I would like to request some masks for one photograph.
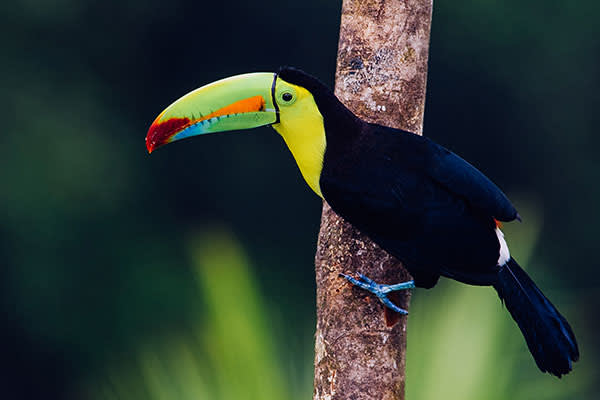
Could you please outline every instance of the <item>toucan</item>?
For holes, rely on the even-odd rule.
[[[281,135],[292,154],[308,186],[331,206],[334,211],[403,263],[413,277],[412,281],[390,285],[380,284],[363,275],[357,277],[342,275],[350,282],[377,295],[386,306],[400,313],[407,313],[388,298],[389,292],[416,287],[433,288],[441,276],[472,285],[488,285],[494,288],[517,324],[539,369],[559,377],[571,371],[572,365],[579,357],[578,345],[570,325],[511,256],[503,234],[499,228],[500,222],[520,220],[519,214],[504,193],[487,177],[461,157],[425,137],[402,130],[366,122],[355,115],[320,80],[295,68],[283,67],[275,73],[248,73],[216,81],[186,94],[163,111],[152,123],[145,139],[149,153],[163,145],[191,136],[270,125]]]

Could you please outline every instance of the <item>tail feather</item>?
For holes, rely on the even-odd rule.
[[[493,285],[513,318],[521,330],[531,353],[538,367],[544,372],[548,372],[559,377],[571,371],[573,362],[577,361],[579,357],[579,352],[576,340],[572,330],[567,321],[544,295],[522,268],[511,258],[499,272],[497,281]]]

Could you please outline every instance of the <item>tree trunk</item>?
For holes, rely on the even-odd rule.
[[[314,400],[354,399],[404,399],[406,335],[406,316],[390,328],[386,323],[382,304],[372,295],[351,286],[343,279],[338,277],[339,273],[353,274],[360,272],[381,283],[397,283],[412,279],[408,273],[397,260],[388,254],[338,216],[324,203],[316,257],[317,305],[317,321],[315,355]],[[338,98],[358,116],[368,121],[421,133],[424,110],[432,0],[343,0],[335,91]],[[396,300],[400,307],[408,310],[410,291],[404,291]]]

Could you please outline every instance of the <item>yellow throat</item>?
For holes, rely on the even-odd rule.
[[[296,161],[299,168],[305,180],[312,190],[322,198],[319,181],[323,165],[323,161],[326,145],[326,139],[323,118],[313,97],[308,90],[298,86],[290,84],[278,78],[276,88],[276,96],[280,97],[284,93],[292,91],[295,95],[293,104],[288,104],[278,101],[280,109],[280,122],[272,126],[283,138]]]

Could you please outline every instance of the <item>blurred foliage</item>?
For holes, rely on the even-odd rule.
[[[309,397],[300,390],[292,392],[294,385],[288,383],[300,377],[296,372],[293,378],[281,366],[284,361],[276,356],[285,348],[277,349],[277,344],[285,344],[284,338],[278,338],[270,320],[271,315],[264,303],[245,255],[230,235],[216,228],[209,233],[194,236],[192,243],[192,262],[196,274],[199,292],[203,299],[206,316],[198,319],[197,324],[145,344],[129,360],[108,366],[105,374],[85,388],[86,398],[107,400],[114,399],[257,399],[297,399]],[[304,375],[303,388],[310,388],[312,381],[309,370]],[[311,348],[307,347],[303,352],[305,359],[303,365],[310,365]]]
[[[0,3],[0,73],[2,118],[0,216],[2,350],[5,370],[0,379],[6,398],[80,398],[87,382],[99,385],[107,374],[125,388],[147,388],[122,397],[144,399],[149,390],[170,390],[163,380],[194,379],[199,394],[226,396],[236,390],[233,347],[215,342],[212,351],[224,352],[218,361],[205,344],[229,323],[236,325],[222,340],[240,340],[245,363],[258,354],[249,369],[276,383],[272,395],[309,397],[314,319],[314,274],[312,266],[321,202],[309,192],[281,140],[268,128],[237,134],[217,135],[175,144],[148,157],[143,142],[147,127],[161,109],[183,93],[215,79],[243,72],[276,69],[281,63],[301,67],[331,84],[335,65],[340,2],[266,0],[260,4],[183,1],[123,1],[119,2],[11,0]],[[538,373],[507,313],[500,311],[493,291],[444,283],[432,291],[417,291],[411,315],[408,390],[411,397],[435,395],[436,382],[455,385],[456,394],[467,397],[483,388],[521,398],[595,398],[600,393],[597,338],[600,277],[596,242],[600,200],[598,144],[600,45],[598,30],[600,3],[592,1],[471,1],[435,3],[431,48],[425,134],[469,159],[510,194],[519,193],[534,200],[514,200],[525,221],[506,230],[513,254],[523,241],[535,242],[526,268],[569,319],[581,343],[582,360],[573,374],[559,381]],[[215,280],[232,278],[213,264],[214,277],[204,269],[213,256],[187,255],[193,231],[208,235],[215,224],[233,232],[248,254],[222,264],[239,264],[244,277],[234,288],[264,295],[263,302],[244,299],[232,291],[221,306],[235,300],[251,308],[242,317],[234,306],[218,311],[207,292]],[[458,337],[474,347],[455,350]],[[539,220],[539,233],[527,231]],[[494,304],[489,313],[477,309]],[[471,315],[458,318],[458,309]]]

